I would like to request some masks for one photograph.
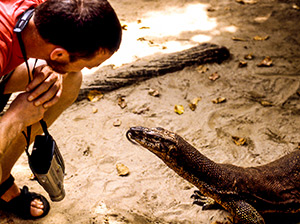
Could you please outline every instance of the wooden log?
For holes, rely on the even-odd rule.
[[[133,63],[127,64],[117,69],[113,69],[110,67],[104,67],[98,70],[93,74],[85,76],[77,101],[79,101],[86,98],[86,94],[91,90],[95,89],[104,92],[112,91],[113,90],[157,76],[163,75],[167,73],[179,71],[188,66],[197,65],[214,62],[220,63],[229,58],[230,54],[228,48],[209,43],[205,43],[179,52],[158,55],[155,59],[144,58]]]

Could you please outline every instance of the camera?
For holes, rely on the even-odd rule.
[[[55,141],[49,133],[44,135],[36,135],[31,155],[28,155],[29,165],[33,173],[37,179],[40,185],[46,190],[50,197],[51,201],[61,201],[65,196],[65,192],[63,183],[65,172],[65,167],[64,163],[63,158],[59,150]]]

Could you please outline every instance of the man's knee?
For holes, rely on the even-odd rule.
[[[82,74],[81,72],[78,72],[74,73],[70,73],[64,77],[63,84],[63,90],[62,97],[66,100],[71,104],[77,99],[82,81]]]

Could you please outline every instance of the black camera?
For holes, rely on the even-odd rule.
[[[63,183],[65,171],[65,167],[62,155],[61,155],[59,150],[55,141],[49,133],[45,133],[45,135],[36,135],[31,155],[28,156],[29,164],[32,171],[37,179],[39,183],[48,193],[52,201],[59,201],[63,199],[65,195],[64,187]]]

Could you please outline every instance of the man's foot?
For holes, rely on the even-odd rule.
[[[19,189],[15,183],[13,183],[13,184],[1,197],[1,199],[7,202],[8,202],[14,198],[20,195],[21,194],[21,190]],[[42,202],[38,199],[34,199],[31,203],[31,205],[30,212],[33,217],[37,217],[42,215],[44,211],[43,210],[44,206]]]
[[[28,188],[29,187],[25,186],[20,190],[14,182],[14,178],[10,174],[10,177],[0,185],[0,209],[9,212],[13,213],[23,219],[36,219],[41,218],[48,214],[50,207],[49,203],[45,197],[39,194],[33,192],[29,192]]]

